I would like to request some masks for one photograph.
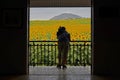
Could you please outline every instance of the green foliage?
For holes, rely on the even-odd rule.
[[[30,43],[29,50],[30,54],[29,55],[29,62],[31,66],[36,66],[34,65],[43,66],[41,65],[51,66],[56,65],[58,62],[58,57],[57,59],[58,53],[58,46],[52,42],[50,43],[49,41],[49,44],[46,44],[44,41],[41,45],[38,41],[38,43],[36,42],[37,43],[32,44],[34,43]],[[68,65],[81,66],[91,65],[91,43],[87,42],[89,43],[84,44],[86,43],[72,44],[71,44],[68,55],[67,62]]]

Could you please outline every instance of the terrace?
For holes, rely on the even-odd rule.
[[[30,66],[29,68],[30,74],[53,74],[51,73],[59,74],[59,72],[56,68],[55,66],[56,66],[58,62],[58,57],[57,59],[58,53],[58,46],[57,41],[29,41],[29,66]],[[73,72],[70,71],[74,71],[74,73],[84,74],[90,74],[91,58],[91,41],[71,41],[70,44],[69,55],[68,53],[67,64],[68,68],[67,71],[68,73],[66,74],[72,74]]]

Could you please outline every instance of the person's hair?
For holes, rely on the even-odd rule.
[[[64,26],[60,26],[58,29],[58,33],[57,34],[59,35],[65,32],[65,27]]]
[[[60,28],[65,31],[67,29],[63,26]]]

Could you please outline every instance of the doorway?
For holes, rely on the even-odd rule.
[[[65,26],[67,30],[70,34],[71,36],[70,47],[67,58],[67,65],[68,67],[67,72],[70,72],[69,74],[73,74],[77,73],[82,74],[91,74],[91,55],[92,51],[91,46],[91,7],[38,7],[32,8],[31,6],[30,11],[30,18],[29,37],[29,74],[35,75],[46,74],[61,74],[57,68],[56,67],[56,66],[58,62],[58,47],[56,35],[57,29],[61,26]],[[76,73],[73,73],[70,71],[74,71]]]

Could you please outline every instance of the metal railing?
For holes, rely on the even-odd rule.
[[[44,65],[47,66],[52,66],[57,64],[58,62],[58,46],[57,41],[29,41],[29,66],[40,66]],[[82,66],[91,65],[91,41],[71,41],[70,43],[70,47],[69,52],[67,58],[67,65],[76,66]]]

